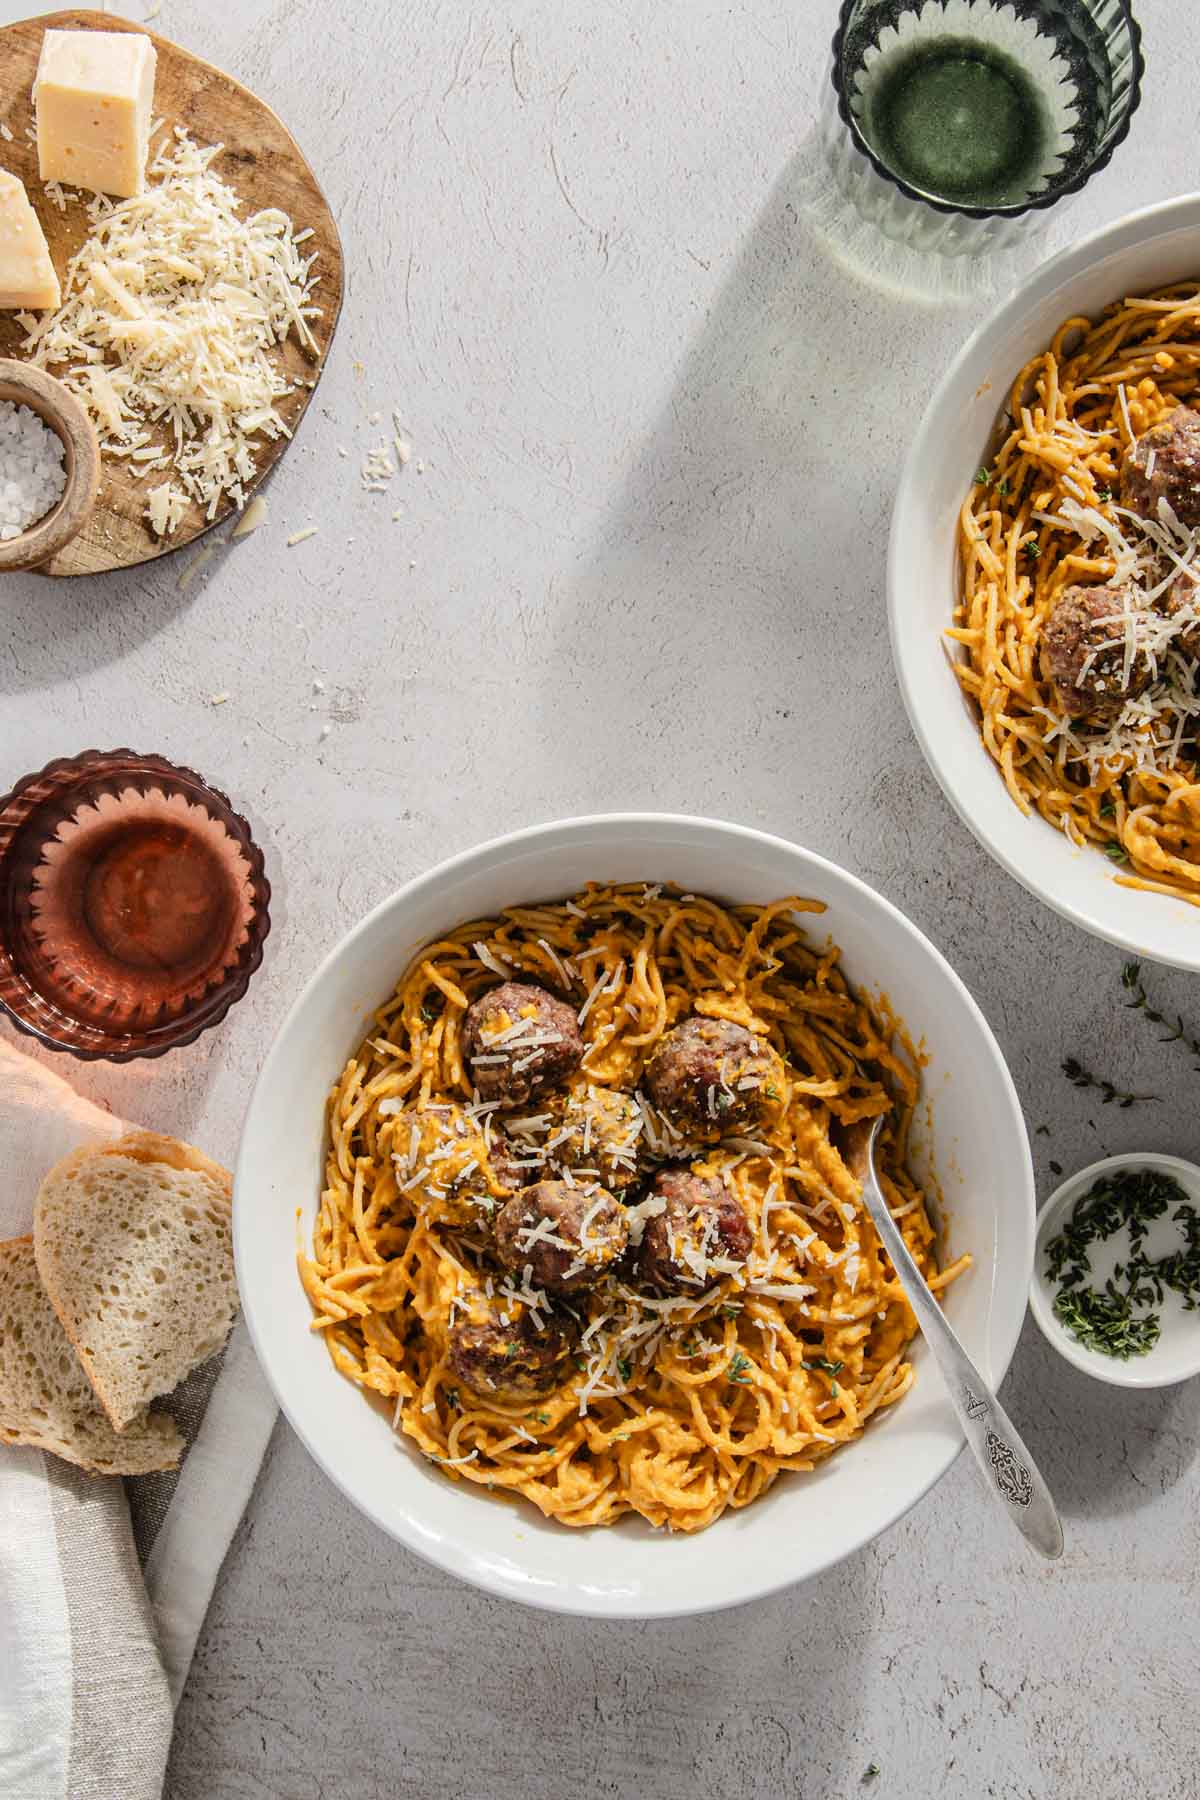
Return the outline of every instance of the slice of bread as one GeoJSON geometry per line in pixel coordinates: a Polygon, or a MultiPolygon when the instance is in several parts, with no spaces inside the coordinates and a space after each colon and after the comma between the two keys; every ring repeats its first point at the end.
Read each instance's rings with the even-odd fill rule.
{"type": "Polygon", "coordinates": [[[91,1472],[112,1475],[134,1475],[177,1466],[184,1443],[166,1412],[151,1412],[134,1420],[119,1434],[105,1415],[44,1290],[35,1261],[33,1239],[29,1236],[0,1242],[0,1442],[41,1448],[91,1472]]]}
{"type": "Polygon", "coordinates": [[[42,1182],[35,1204],[34,1241],[38,1270],[51,1302],[108,1417],[118,1432],[128,1427],[154,1397],[169,1392],[224,1344],[237,1310],[231,1231],[231,1178],[227,1172],[188,1145],[147,1132],[129,1132],[115,1142],[81,1149],[59,1161],[42,1182]]]}

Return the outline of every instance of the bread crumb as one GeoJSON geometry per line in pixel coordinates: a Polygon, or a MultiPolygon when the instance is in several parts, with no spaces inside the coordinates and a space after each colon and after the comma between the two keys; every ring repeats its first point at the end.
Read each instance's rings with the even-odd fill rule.
{"type": "Polygon", "coordinates": [[[287,547],[294,547],[317,534],[319,528],[314,525],[305,528],[289,536],[286,541],[287,547]]]}

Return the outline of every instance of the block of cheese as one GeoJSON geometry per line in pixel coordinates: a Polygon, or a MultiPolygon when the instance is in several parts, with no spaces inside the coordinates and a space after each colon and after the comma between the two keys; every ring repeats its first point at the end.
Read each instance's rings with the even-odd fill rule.
{"type": "Polygon", "coordinates": [[[0,308],[55,309],[60,305],[60,285],[49,252],[45,236],[21,181],[13,174],[0,169],[0,308]]]}
{"type": "Polygon", "coordinates": [[[151,39],[145,34],[80,30],[46,30],[34,85],[40,174],[42,182],[55,181],[123,198],[143,192],[153,101],[156,55],[151,39]]]}

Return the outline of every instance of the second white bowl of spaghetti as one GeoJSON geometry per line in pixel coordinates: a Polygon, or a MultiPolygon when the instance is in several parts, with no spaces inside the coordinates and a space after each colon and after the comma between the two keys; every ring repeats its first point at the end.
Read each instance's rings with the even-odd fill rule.
{"type": "Polygon", "coordinates": [[[612,1616],[657,1616],[732,1605],[814,1573],[870,1539],[917,1500],[955,1458],[960,1434],[839,1151],[845,1125],[886,1113],[885,1180],[895,1213],[972,1355],[998,1383],[1020,1332],[1032,1253],[1033,1193],[1028,1144],[1011,1080],[983,1018],[937,951],[885,901],[831,864],[781,840],[704,820],[635,815],[563,822],[482,847],[413,882],[364,921],[320,969],[283,1026],[252,1099],[238,1165],[234,1228],[244,1306],[263,1366],[293,1424],[321,1465],[368,1516],[419,1553],[490,1590],[548,1608],[612,1616]]]}
{"type": "Polygon", "coordinates": [[[1141,956],[1200,970],[1200,590],[1200,423],[1200,197],[1191,195],[1134,214],[1052,259],[999,306],[962,349],[930,400],[905,465],[894,510],[888,569],[889,616],[896,668],[914,731],[946,795],[986,848],[1032,893],[1087,930],[1141,956]]]}

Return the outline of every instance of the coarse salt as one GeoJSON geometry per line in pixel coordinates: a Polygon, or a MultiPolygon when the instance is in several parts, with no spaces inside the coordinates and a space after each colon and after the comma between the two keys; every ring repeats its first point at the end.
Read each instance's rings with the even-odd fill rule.
{"type": "Polygon", "coordinates": [[[9,401],[0,401],[0,540],[11,540],[46,515],[59,502],[66,485],[63,442],[31,408],[9,401]]]}

